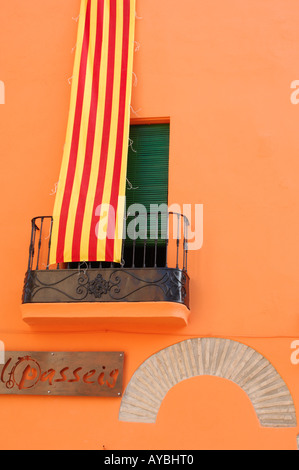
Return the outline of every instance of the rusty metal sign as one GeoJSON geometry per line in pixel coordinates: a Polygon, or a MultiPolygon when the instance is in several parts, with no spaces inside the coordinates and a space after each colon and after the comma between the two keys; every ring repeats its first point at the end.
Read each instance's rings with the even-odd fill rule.
{"type": "Polygon", "coordinates": [[[120,397],[122,392],[124,352],[11,352],[5,351],[5,364],[0,366],[0,394],[29,395],[77,396],[120,397]]]}

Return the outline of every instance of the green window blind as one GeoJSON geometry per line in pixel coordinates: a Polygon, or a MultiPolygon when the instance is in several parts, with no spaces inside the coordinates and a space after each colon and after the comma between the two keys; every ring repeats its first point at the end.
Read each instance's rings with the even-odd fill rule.
{"type": "MultiPolygon", "coordinates": [[[[149,214],[151,204],[161,205],[162,204],[168,204],[168,185],[169,163],[169,146],[170,128],[169,124],[153,124],[151,125],[132,125],[130,131],[130,142],[128,158],[126,199],[127,210],[134,204],[142,204],[149,214]]],[[[158,244],[165,243],[165,234],[167,218],[160,215],[156,222],[154,214],[151,217],[147,217],[147,239],[149,244],[154,242],[153,233],[158,233],[158,244]]],[[[138,218],[140,223],[137,229],[140,233],[146,233],[146,229],[142,227],[142,219],[138,218]]],[[[134,217],[129,216],[127,220],[127,224],[134,223],[134,217]]]]}

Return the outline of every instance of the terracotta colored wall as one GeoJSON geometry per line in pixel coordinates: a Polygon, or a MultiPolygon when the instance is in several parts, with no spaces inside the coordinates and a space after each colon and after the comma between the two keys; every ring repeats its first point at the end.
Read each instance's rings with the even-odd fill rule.
{"type": "MultiPolygon", "coordinates": [[[[52,214],[54,197],[50,195],[58,179],[66,128],[74,54],[72,50],[76,43],[77,23],[73,20],[79,13],[80,0],[44,0],[40,2],[15,0],[1,4],[0,27],[0,79],[5,85],[5,104],[0,106],[1,271],[0,338],[9,350],[124,350],[126,354],[124,387],[142,362],[157,351],[189,337],[216,336],[238,339],[267,357],[284,379],[299,410],[299,366],[290,364],[291,342],[299,337],[298,180],[298,137],[299,107],[291,103],[291,83],[298,78],[299,48],[299,6],[296,0],[208,0],[162,0],[137,0],[136,40],[140,43],[140,51],[136,52],[134,70],[138,78],[138,86],[134,88],[132,105],[140,117],[171,116],[170,177],[170,201],[174,203],[204,203],[204,245],[200,251],[189,254],[189,273],[191,280],[191,323],[180,331],[113,332],[93,331],[33,331],[22,321],[20,309],[23,280],[27,264],[31,217],[52,214]]],[[[120,399],[41,397],[0,397],[1,430],[0,447],[4,449],[28,448],[109,449],[278,448],[295,449],[298,429],[261,429],[250,402],[244,393],[233,384],[220,379],[200,377],[180,384],[171,391],[164,401],[156,425],[120,423],[118,419],[120,399]]]]}

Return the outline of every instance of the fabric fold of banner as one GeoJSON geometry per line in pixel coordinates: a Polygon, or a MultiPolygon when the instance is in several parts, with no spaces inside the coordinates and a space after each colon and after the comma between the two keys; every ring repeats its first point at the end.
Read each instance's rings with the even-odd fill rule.
{"type": "Polygon", "coordinates": [[[120,263],[121,259],[123,228],[130,119],[130,108],[132,85],[135,22],[135,0],[81,0],[81,7],[69,113],[66,140],[54,209],[50,260],[50,264],[86,261],[107,261],[120,263]]]}

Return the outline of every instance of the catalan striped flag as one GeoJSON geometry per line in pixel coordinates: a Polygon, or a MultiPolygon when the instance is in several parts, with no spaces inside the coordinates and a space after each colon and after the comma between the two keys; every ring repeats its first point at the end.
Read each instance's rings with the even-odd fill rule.
{"type": "Polygon", "coordinates": [[[81,0],[81,8],[78,31],[77,47],[72,82],[71,99],[65,147],[54,209],[50,260],[50,264],[85,261],[121,261],[123,219],[125,206],[125,194],[129,133],[134,44],[135,14],[135,0],[81,0]]]}

